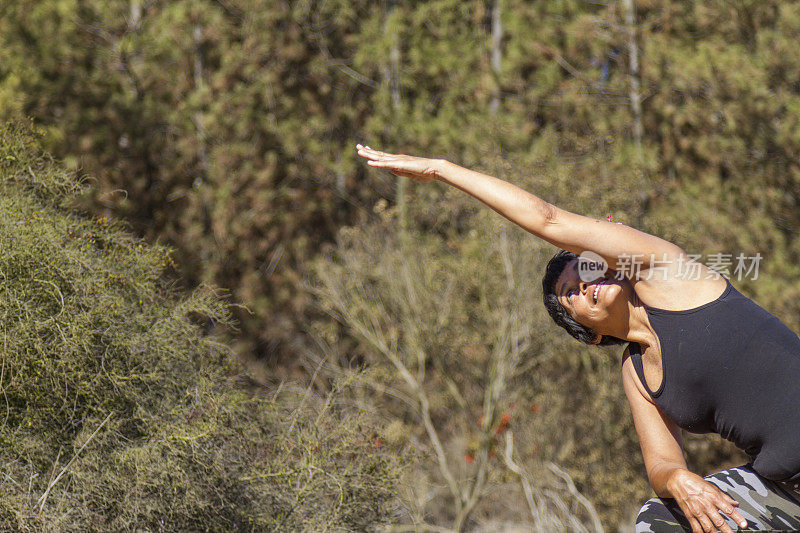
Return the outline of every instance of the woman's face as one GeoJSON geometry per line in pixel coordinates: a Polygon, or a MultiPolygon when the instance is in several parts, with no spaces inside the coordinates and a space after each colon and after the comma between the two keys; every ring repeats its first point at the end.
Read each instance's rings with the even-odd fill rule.
{"type": "Polygon", "coordinates": [[[589,282],[582,281],[578,273],[578,258],[568,262],[554,286],[555,293],[559,301],[577,322],[601,334],[605,331],[612,330],[616,322],[627,321],[628,303],[634,290],[627,278],[616,279],[616,271],[608,270],[602,278],[589,282]]]}

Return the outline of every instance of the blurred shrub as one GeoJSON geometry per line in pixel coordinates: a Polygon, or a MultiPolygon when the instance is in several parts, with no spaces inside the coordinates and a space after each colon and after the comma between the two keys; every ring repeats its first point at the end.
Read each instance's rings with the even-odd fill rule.
{"type": "Polygon", "coordinates": [[[35,133],[26,125],[17,123],[0,128],[0,311],[2,332],[0,382],[0,457],[4,474],[0,483],[0,530],[114,531],[140,528],[148,530],[289,530],[360,529],[385,520],[391,506],[396,462],[375,445],[370,421],[340,403],[338,389],[321,398],[310,389],[299,395],[289,388],[268,398],[250,394],[235,384],[242,379],[228,361],[226,348],[204,333],[203,323],[228,323],[227,307],[207,289],[182,296],[162,276],[170,261],[169,250],[143,244],[106,219],[93,220],[76,215],[69,207],[80,187],[71,175],[39,151],[35,133]]]}

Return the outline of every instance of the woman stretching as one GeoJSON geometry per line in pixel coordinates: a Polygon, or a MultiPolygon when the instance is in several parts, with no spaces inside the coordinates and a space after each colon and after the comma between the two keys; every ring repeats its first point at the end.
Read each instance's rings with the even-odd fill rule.
{"type": "Polygon", "coordinates": [[[583,343],[603,345],[628,343],[623,355],[622,382],[631,408],[650,483],[657,495],[641,508],[636,525],[636,532],[687,531],[699,532],[746,530],[800,530],[800,339],[778,320],[740,293],[716,271],[691,260],[679,246],[627,226],[581,216],[559,208],[507,182],[440,160],[390,154],[357,145],[358,152],[370,165],[419,182],[442,181],[468,193],[529,232],[562,249],[548,264],[543,279],[543,302],[554,321],[583,343]],[[746,452],[752,462],[703,478],[687,470],[681,447],[681,428],[694,433],[716,432],[746,452]]]}

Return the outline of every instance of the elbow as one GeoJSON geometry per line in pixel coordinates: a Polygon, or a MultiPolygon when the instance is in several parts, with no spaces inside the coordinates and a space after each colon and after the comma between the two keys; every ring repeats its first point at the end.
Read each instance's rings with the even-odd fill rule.
{"type": "Polygon", "coordinates": [[[547,202],[543,202],[541,210],[545,225],[550,225],[558,223],[558,210],[556,206],[547,202]]]}

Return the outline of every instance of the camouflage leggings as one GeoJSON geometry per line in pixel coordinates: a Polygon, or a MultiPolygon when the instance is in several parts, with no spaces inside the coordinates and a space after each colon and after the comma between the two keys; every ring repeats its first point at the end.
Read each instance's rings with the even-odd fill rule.
{"type": "MultiPolygon", "coordinates": [[[[738,529],[734,521],[722,514],[733,531],[800,531],[800,484],[779,483],[765,479],[754,472],[749,464],[715,473],[704,478],[739,502],[738,512],[748,521],[748,527],[743,530],[738,529]]],[[[636,520],[636,533],[691,532],[691,527],[674,499],[653,498],[643,505],[636,520]]]]}

